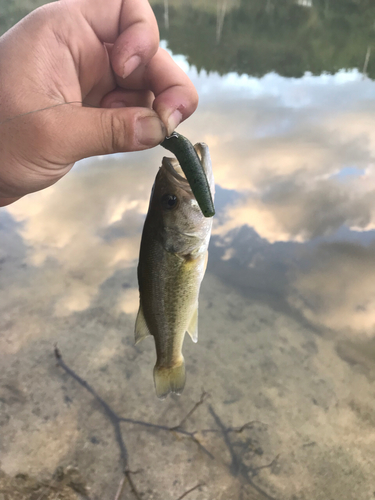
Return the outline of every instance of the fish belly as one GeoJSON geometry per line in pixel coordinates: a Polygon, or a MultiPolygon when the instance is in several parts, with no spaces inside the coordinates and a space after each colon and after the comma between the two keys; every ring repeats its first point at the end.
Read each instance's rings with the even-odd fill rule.
{"type": "Polygon", "coordinates": [[[157,395],[162,398],[170,392],[181,393],[185,383],[185,372],[184,359],[181,351],[185,334],[192,319],[197,313],[199,289],[203,277],[205,264],[205,256],[201,255],[194,259],[181,257],[166,251],[161,244],[148,245],[141,256],[138,271],[141,307],[149,333],[154,336],[157,358],[154,370],[154,378],[157,395]]]}

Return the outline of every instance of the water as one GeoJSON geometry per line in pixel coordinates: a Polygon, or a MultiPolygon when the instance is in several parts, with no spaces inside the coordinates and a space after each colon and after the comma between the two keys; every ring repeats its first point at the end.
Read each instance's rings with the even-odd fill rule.
{"type": "MultiPolygon", "coordinates": [[[[130,424],[121,424],[132,470],[143,470],[133,478],[144,499],[175,500],[197,484],[206,483],[185,497],[190,499],[367,500],[374,497],[375,351],[375,170],[374,165],[375,67],[370,56],[363,75],[366,54],[373,39],[374,6],[367,2],[305,2],[185,1],[153,2],[164,42],[199,90],[200,109],[178,130],[194,142],[203,141],[210,146],[217,186],[217,209],[207,271],[200,297],[198,345],[185,339],[184,351],[187,367],[187,384],[182,396],[160,402],[155,398],[152,376],[155,354],[151,337],[134,348],[133,331],[138,299],[136,272],[140,236],[153,180],[165,151],[161,147],[147,152],[90,159],[80,162],[67,177],[50,189],[29,196],[0,211],[0,430],[0,467],[10,478],[20,473],[49,480],[57,467],[75,466],[91,489],[90,499],[114,499],[121,477],[121,462],[112,427],[93,397],[57,367],[52,350],[57,342],[67,364],[92,385],[120,416],[171,426],[177,426],[205,390],[211,394],[186,423],[188,430],[221,429],[209,408],[210,404],[225,426],[240,427],[247,422],[257,421],[241,433],[229,433],[230,447],[222,432],[198,433],[197,437],[215,458],[211,459],[191,440],[163,431],[152,431],[130,424]]],[[[18,3],[1,19],[4,30],[35,5],[18,3]]],[[[132,498],[128,488],[124,498],[132,498]]]]}

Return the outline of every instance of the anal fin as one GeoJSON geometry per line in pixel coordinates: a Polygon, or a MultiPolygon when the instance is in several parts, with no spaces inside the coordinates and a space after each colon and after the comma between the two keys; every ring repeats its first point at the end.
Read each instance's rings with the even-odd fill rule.
{"type": "Polygon", "coordinates": [[[135,326],[135,344],[137,344],[149,335],[150,335],[150,333],[145,320],[143,312],[142,306],[140,303],[140,305],[137,316],[135,326]]]}

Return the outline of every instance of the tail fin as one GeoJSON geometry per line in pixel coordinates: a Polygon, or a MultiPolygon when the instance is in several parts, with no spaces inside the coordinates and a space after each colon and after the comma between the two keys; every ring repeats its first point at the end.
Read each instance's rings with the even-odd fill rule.
{"type": "Polygon", "coordinates": [[[165,399],[170,392],[180,395],[184,389],[186,377],[185,374],[185,363],[183,358],[182,363],[179,365],[171,368],[167,368],[160,366],[155,365],[154,370],[154,380],[156,393],[157,397],[161,399],[165,399]]]}

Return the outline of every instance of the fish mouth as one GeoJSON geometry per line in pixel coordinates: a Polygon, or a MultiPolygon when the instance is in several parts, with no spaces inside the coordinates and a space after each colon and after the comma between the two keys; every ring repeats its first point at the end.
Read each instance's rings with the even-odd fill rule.
{"type": "Polygon", "coordinates": [[[172,177],[171,181],[184,189],[191,191],[190,185],[185,177],[178,161],[176,158],[163,157],[162,161],[162,165],[166,170],[172,177]]]}
{"type": "MultiPolygon", "coordinates": [[[[162,161],[162,165],[166,170],[172,177],[172,182],[189,193],[189,194],[193,194],[190,186],[177,159],[175,158],[163,157],[162,161]]],[[[214,193],[214,185],[212,169],[210,156],[208,146],[204,143],[198,143],[193,146],[196,151],[205,172],[213,197],[214,193]]]]}

